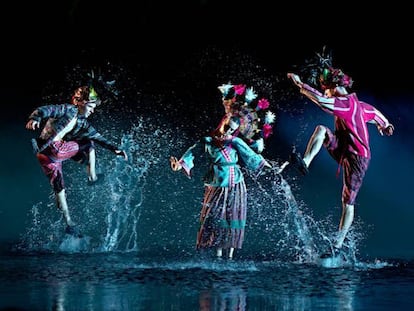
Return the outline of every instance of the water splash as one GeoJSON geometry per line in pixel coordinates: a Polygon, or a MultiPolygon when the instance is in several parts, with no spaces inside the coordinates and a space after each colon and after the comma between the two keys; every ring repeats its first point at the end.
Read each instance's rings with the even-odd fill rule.
{"type": "MultiPolygon", "coordinates": [[[[70,210],[81,231],[89,237],[88,252],[123,252],[142,251],[171,254],[194,253],[194,242],[202,193],[201,173],[196,173],[191,181],[170,171],[168,159],[170,155],[178,155],[208,129],[215,126],[223,114],[219,94],[215,92],[217,85],[228,81],[252,84],[270,101],[274,111],[303,118],[303,106],[288,101],[292,91],[277,86],[285,77],[285,73],[278,75],[272,74],[250,57],[239,53],[227,53],[211,47],[181,66],[177,78],[167,84],[146,85],[146,90],[142,91],[135,83],[140,80],[122,65],[111,63],[101,64],[101,69],[94,69],[100,82],[102,97],[108,99],[94,117],[96,126],[105,137],[121,138],[121,147],[128,152],[129,161],[125,162],[106,151],[98,150],[98,170],[105,174],[104,182],[93,186],[88,186],[84,167],[67,161],[64,168],[70,210]],[[181,82],[186,86],[181,89],[177,87],[181,82]]],[[[305,204],[296,200],[291,187],[294,183],[280,175],[272,173],[250,184],[248,224],[245,249],[252,254],[281,258],[286,261],[311,262],[322,248],[330,244],[333,225],[330,219],[315,220],[305,204]]],[[[22,248],[27,250],[58,251],[64,236],[63,220],[56,208],[52,194],[47,202],[41,202],[34,205],[30,215],[33,220],[23,238],[22,248]]],[[[63,94],[70,94],[73,85],[83,83],[91,68],[79,66],[68,70],[66,90],[50,91],[52,102],[60,101],[63,94]]],[[[294,121],[295,130],[309,124],[300,120],[294,121]]],[[[295,138],[303,137],[304,127],[295,138]]]]}
{"type": "MultiPolygon", "coordinates": [[[[277,257],[302,262],[312,261],[316,253],[315,241],[309,225],[314,220],[303,211],[294,196],[288,181],[284,179],[282,175],[273,170],[254,180],[256,185],[250,185],[250,197],[251,205],[256,206],[255,210],[257,213],[257,206],[262,207],[259,215],[251,215],[250,218],[257,217],[259,221],[267,224],[267,235],[271,235],[274,242],[274,246],[272,250],[277,257]]],[[[279,165],[273,161],[271,161],[275,168],[279,165]]]]}
{"type": "Polygon", "coordinates": [[[126,251],[134,251],[138,250],[138,242],[140,238],[137,231],[137,227],[141,213],[142,206],[145,199],[144,188],[146,185],[146,178],[150,170],[159,163],[160,159],[153,153],[163,145],[161,131],[147,126],[151,121],[141,119],[128,133],[123,136],[122,141],[121,148],[127,152],[129,158],[128,162],[121,160],[115,161],[114,169],[110,172],[109,177],[111,181],[109,192],[111,194],[110,199],[105,206],[106,212],[106,232],[101,251],[108,251],[119,250],[126,251]]]}
{"type": "MultiPolygon", "coordinates": [[[[249,187],[251,209],[250,210],[249,218],[257,219],[254,224],[250,226],[249,230],[256,230],[256,240],[263,240],[263,247],[269,248],[269,240],[272,247],[269,251],[273,251],[273,257],[286,261],[301,263],[321,264],[319,256],[332,247],[337,233],[335,224],[330,216],[319,220],[315,219],[305,203],[297,200],[294,195],[289,181],[272,169],[264,175],[255,178],[250,174],[252,182],[249,187]],[[262,226],[266,224],[264,232],[255,226],[262,226]],[[260,237],[262,234],[266,238],[260,237]]],[[[360,229],[362,225],[360,220],[356,218],[344,244],[344,253],[347,259],[342,262],[336,262],[336,266],[354,265],[357,261],[358,244],[363,237],[360,229]]],[[[276,161],[270,161],[275,168],[279,165],[276,161]]],[[[246,170],[246,174],[250,173],[246,170]]]]}
{"type": "Polygon", "coordinates": [[[89,249],[90,237],[84,237],[80,238],[69,235],[67,235],[60,244],[59,247],[59,251],[65,253],[75,253],[88,252],[89,249]]]}

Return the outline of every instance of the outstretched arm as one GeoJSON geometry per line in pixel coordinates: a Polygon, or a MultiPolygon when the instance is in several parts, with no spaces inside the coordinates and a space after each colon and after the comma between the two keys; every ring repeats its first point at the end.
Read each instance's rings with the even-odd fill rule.
{"type": "Polygon", "coordinates": [[[376,125],[378,130],[381,135],[385,135],[389,136],[393,135],[394,131],[394,125],[390,123],[386,117],[377,109],[371,105],[365,102],[361,101],[360,102],[362,105],[367,116],[369,116],[370,120],[368,122],[376,125]]]}
{"type": "Polygon", "coordinates": [[[302,82],[299,76],[293,73],[289,73],[288,72],[287,77],[293,81],[295,85],[299,87],[301,93],[307,97],[323,110],[328,112],[332,112],[334,109],[334,98],[330,98],[323,96],[323,94],[317,90],[302,82]]]}
{"type": "Polygon", "coordinates": [[[379,123],[375,120],[372,120],[368,122],[376,125],[379,132],[382,137],[384,134],[388,136],[392,136],[394,132],[395,129],[393,124],[389,123],[388,124],[384,126],[379,123]]]}
{"type": "Polygon", "coordinates": [[[186,151],[180,159],[178,159],[174,156],[171,156],[169,160],[170,162],[171,169],[174,171],[178,171],[182,170],[185,175],[190,178],[191,178],[192,173],[191,172],[194,166],[195,155],[200,156],[204,150],[204,142],[203,144],[201,141],[196,143],[186,150],[186,151]]]}
{"type": "Polygon", "coordinates": [[[392,136],[394,132],[395,129],[393,124],[387,122],[386,124],[383,124],[379,122],[375,119],[368,121],[368,122],[376,125],[378,130],[382,137],[385,133],[386,136],[392,136]]]}
{"type": "Polygon", "coordinates": [[[60,104],[58,105],[47,105],[41,106],[36,109],[31,113],[29,117],[29,121],[26,124],[26,129],[33,130],[38,129],[40,126],[41,121],[50,117],[55,118],[65,115],[68,109],[68,106],[64,104],[60,104]]]}

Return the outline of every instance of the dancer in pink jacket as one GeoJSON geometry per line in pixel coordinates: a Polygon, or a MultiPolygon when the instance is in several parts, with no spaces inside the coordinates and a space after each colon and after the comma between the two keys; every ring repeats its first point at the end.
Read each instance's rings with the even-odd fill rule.
{"type": "MultiPolygon", "coordinates": [[[[352,79],[339,69],[335,69],[330,66],[325,66],[320,75],[319,81],[324,94],[302,82],[299,76],[293,73],[287,75],[299,88],[301,93],[308,98],[324,111],[334,116],[335,126],[334,132],[324,125],[317,126],[308,143],[303,158],[296,152],[292,153],[291,160],[304,175],[308,173],[308,169],[312,161],[323,145],[332,157],[336,160],[343,171],[342,214],[339,225],[339,231],[333,246],[333,253],[337,254],[343,245],[344,240],[354,219],[354,204],[370,162],[371,155],[367,123],[371,123],[376,125],[381,135],[391,136],[394,131],[394,127],[382,113],[370,104],[360,101],[355,93],[348,93],[347,89],[352,86],[352,79]]],[[[330,251],[327,256],[330,256],[330,251]]]]}

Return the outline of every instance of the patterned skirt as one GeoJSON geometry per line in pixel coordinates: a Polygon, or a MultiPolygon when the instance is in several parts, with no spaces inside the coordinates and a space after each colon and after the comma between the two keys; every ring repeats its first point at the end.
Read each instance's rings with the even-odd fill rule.
{"type": "Polygon", "coordinates": [[[200,215],[200,227],[197,236],[197,249],[202,248],[214,247],[229,248],[242,248],[246,223],[247,207],[247,190],[244,180],[233,187],[218,187],[206,186],[203,203],[200,215]]]}

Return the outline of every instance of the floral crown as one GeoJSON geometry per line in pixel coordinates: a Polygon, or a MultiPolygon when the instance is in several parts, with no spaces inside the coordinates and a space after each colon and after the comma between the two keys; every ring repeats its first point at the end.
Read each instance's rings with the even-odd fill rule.
{"type": "Polygon", "coordinates": [[[239,84],[235,85],[231,84],[224,84],[218,87],[223,96],[223,99],[232,101],[233,114],[232,117],[238,121],[239,127],[238,132],[249,140],[252,140],[258,136],[267,139],[273,132],[273,128],[272,124],[275,122],[276,116],[272,111],[268,110],[270,103],[265,97],[257,100],[258,94],[253,89],[253,87],[248,88],[243,84],[239,84]]]}
{"type": "Polygon", "coordinates": [[[348,88],[352,87],[353,81],[351,77],[343,73],[341,69],[336,69],[332,67],[327,67],[322,69],[319,77],[319,81],[321,85],[322,89],[327,89],[334,88],[337,86],[347,87],[348,88]]]}

